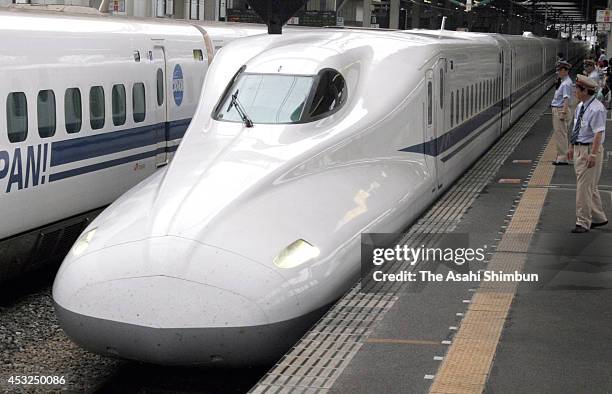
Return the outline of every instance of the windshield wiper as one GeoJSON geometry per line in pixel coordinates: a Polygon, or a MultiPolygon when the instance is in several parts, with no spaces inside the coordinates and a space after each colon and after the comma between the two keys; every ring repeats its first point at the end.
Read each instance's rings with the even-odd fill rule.
{"type": "Polygon", "coordinates": [[[239,90],[235,90],[237,91],[231,96],[231,101],[228,107],[226,112],[228,112],[233,108],[231,107],[235,107],[243,122],[247,128],[249,128],[253,127],[253,123],[251,119],[249,117],[238,99],[238,96],[239,90]]]}

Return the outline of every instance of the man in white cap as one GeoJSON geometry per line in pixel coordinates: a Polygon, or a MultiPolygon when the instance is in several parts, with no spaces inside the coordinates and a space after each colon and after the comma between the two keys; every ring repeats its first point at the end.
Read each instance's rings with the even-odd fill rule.
{"type": "Polygon", "coordinates": [[[584,67],[585,75],[589,78],[595,81],[599,88],[600,79],[600,76],[598,71],[595,66],[595,61],[592,59],[586,59],[583,61],[584,67]]]}
{"type": "Polygon", "coordinates": [[[598,86],[597,82],[583,75],[578,75],[576,82],[576,96],[580,103],[576,108],[576,112],[573,129],[570,139],[570,146],[568,152],[568,159],[574,159],[574,166],[577,179],[576,194],[576,225],[572,233],[587,233],[590,229],[608,224],[608,219],[603,210],[598,185],[602,169],[603,155],[603,144],[605,136],[606,111],[602,103],[594,97],[598,86]]]}
{"type": "Polygon", "coordinates": [[[572,95],[572,81],[569,75],[569,71],[571,64],[565,61],[559,61],[556,66],[557,72],[559,78],[555,92],[551,103],[554,134],[553,135],[557,151],[557,156],[552,165],[569,165],[566,159],[568,144],[568,130],[570,130],[570,122],[572,117],[570,111],[570,102],[572,95]]]}

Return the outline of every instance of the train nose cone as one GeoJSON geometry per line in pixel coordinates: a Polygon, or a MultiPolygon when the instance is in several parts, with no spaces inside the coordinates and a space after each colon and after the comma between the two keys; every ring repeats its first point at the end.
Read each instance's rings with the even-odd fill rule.
{"type": "Polygon", "coordinates": [[[279,333],[268,330],[275,326],[277,318],[290,310],[296,311],[296,298],[282,294],[283,278],[269,268],[240,256],[192,241],[173,237],[159,237],[104,248],[77,258],[68,256],[54,282],[53,295],[60,324],[71,338],[83,347],[97,353],[162,364],[205,364],[218,363],[229,365],[242,363],[246,359],[254,363],[267,362],[271,356],[260,348],[262,343],[271,343],[270,349],[277,347],[279,333]]]}

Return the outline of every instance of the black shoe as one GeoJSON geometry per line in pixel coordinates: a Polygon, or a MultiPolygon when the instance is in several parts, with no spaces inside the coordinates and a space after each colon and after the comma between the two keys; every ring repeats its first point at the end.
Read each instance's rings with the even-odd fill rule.
{"type": "Polygon", "coordinates": [[[589,230],[579,225],[576,225],[574,229],[571,230],[572,233],[585,233],[589,232],[589,230]]]}
{"type": "Polygon", "coordinates": [[[556,166],[563,165],[569,165],[569,163],[568,162],[558,161],[553,161],[552,164],[556,166]]]}
{"type": "Polygon", "coordinates": [[[608,224],[608,223],[607,219],[606,221],[598,223],[591,223],[590,229],[591,227],[591,229],[604,226],[608,224]]]}

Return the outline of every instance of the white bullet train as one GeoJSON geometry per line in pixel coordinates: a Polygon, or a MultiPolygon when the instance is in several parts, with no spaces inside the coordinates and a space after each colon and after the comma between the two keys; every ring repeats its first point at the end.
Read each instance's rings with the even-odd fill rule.
{"type": "Polygon", "coordinates": [[[238,37],[266,32],[264,27],[214,23],[196,25],[180,22],[119,18],[97,15],[79,15],[11,9],[0,11],[0,181],[0,282],[63,257],[92,217],[113,200],[164,165],[171,159],[196,109],[204,78],[215,49],[238,37]]]}
{"type": "MultiPolygon", "coordinates": [[[[360,233],[365,232],[396,232],[405,228],[553,84],[555,59],[562,43],[552,40],[495,35],[431,31],[396,32],[341,29],[323,29],[309,32],[288,32],[281,36],[255,36],[232,42],[217,56],[207,75],[198,110],[172,163],[123,195],[88,226],[64,261],[54,281],[53,296],[61,327],[77,344],[96,353],[160,364],[207,365],[251,365],[275,360],[299,338],[316,317],[356,282],[360,269],[360,233]]],[[[570,43],[569,51],[575,58],[585,51],[580,43],[570,43]]]]}

